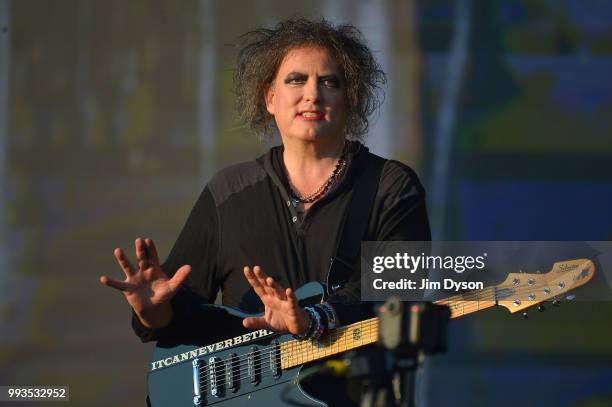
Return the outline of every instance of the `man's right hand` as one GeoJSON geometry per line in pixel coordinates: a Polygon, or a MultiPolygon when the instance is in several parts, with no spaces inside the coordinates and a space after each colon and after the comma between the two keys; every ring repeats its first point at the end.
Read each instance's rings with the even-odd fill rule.
{"type": "Polygon", "coordinates": [[[138,265],[137,270],[133,267],[122,249],[118,248],[114,250],[114,254],[126,277],[124,281],[115,280],[105,276],[100,276],[100,282],[104,285],[114,288],[122,292],[140,320],[148,328],[161,328],[169,325],[172,319],[172,308],[169,300],[177,293],[179,288],[191,271],[191,267],[187,265],[181,266],[170,280],[161,268],[155,246],[151,239],[138,238],[135,242],[135,248],[138,265]]]}

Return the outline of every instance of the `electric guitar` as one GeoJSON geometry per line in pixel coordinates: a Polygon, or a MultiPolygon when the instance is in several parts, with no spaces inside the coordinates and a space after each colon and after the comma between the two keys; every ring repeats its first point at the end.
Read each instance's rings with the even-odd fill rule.
{"type": "MultiPolygon", "coordinates": [[[[242,328],[242,319],[251,316],[238,310],[216,305],[204,305],[202,311],[213,320],[222,320],[227,337],[222,339],[203,339],[195,343],[175,345],[158,343],[154,352],[148,375],[148,390],[152,406],[203,406],[214,405],[219,407],[264,405],[275,406],[327,406],[325,402],[314,398],[305,392],[300,385],[300,371],[305,364],[378,342],[378,318],[371,318],[331,330],[316,342],[295,340],[290,334],[279,334],[268,330],[250,331],[242,328]]],[[[592,279],[595,271],[595,264],[586,258],[555,263],[550,271],[544,274],[510,273],[504,282],[498,285],[449,297],[435,303],[449,306],[452,319],[499,305],[506,307],[512,314],[556,297],[585,284],[592,279]]],[[[320,301],[325,293],[320,283],[309,283],[296,291],[297,298],[320,301]]]]}

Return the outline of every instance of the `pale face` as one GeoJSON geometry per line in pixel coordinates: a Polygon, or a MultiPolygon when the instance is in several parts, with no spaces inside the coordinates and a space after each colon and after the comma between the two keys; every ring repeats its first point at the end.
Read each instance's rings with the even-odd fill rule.
{"type": "Polygon", "coordinates": [[[324,142],[331,142],[343,139],[347,115],[345,91],[343,82],[339,67],[327,50],[319,47],[307,46],[290,50],[281,63],[273,83],[268,89],[265,96],[267,109],[274,117],[284,143],[290,138],[305,141],[324,142]]]}

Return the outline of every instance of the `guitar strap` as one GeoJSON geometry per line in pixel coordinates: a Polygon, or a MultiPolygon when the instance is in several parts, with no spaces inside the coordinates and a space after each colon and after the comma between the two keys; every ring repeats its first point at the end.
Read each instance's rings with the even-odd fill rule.
{"type": "Polygon", "coordinates": [[[366,158],[366,163],[362,169],[361,173],[357,173],[353,180],[354,185],[352,197],[342,223],[341,235],[334,255],[330,260],[330,267],[328,271],[326,280],[327,294],[331,295],[345,284],[354,271],[354,265],[358,258],[361,247],[361,242],[366,232],[374,200],[377,192],[383,166],[387,160],[373,154],[366,158]]]}

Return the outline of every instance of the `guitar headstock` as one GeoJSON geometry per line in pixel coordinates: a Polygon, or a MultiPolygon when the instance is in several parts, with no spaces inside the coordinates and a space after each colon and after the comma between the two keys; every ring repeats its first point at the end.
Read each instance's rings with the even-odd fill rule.
{"type": "Polygon", "coordinates": [[[595,272],[595,265],[590,259],[574,259],[555,263],[550,271],[546,273],[510,273],[504,282],[497,286],[496,293],[498,304],[507,308],[511,313],[515,313],[543,302],[557,297],[587,283],[591,280],[595,272]]]}

